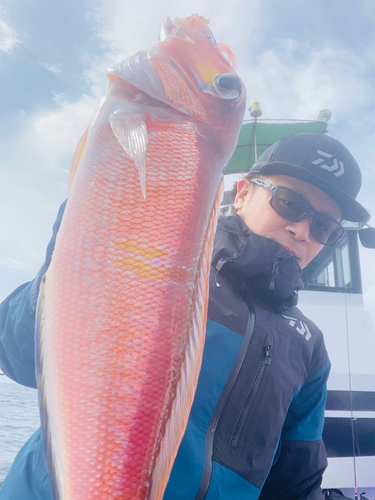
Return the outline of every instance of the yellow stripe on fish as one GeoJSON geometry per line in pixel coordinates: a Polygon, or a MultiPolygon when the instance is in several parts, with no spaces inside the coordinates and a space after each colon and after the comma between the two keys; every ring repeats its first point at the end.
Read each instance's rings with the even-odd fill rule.
{"type": "Polygon", "coordinates": [[[166,249],[159,247],[159,248],[147,246],[146,244],[141,244],[134,241],[126,240],[124,241],[116,242],[116,245],[121,248],[128,251],[133,252],[137,254],[142,255],[150,259],[164,256],[166,253],[166,249]]]}
{"type": "Polygon", "coordinates": [[[127,255],[118,260],[114,260],[114,263],[119,266],[123,266],[127,269],[133,272],[140,278],[163,282],[171,281],[180,282],[187,279],[192,269],[182,266],[178,266],[174,267],[159,260],[166,255],[167,250],[162,248],[148,247],[144,244],[137,243],[129,240],[118,242],[117,246],[124,250],[127,255]]]}
{"type": "Polygon", "coordinates": [[[185,281],[191,272],[191,269],[182,266],[180,267],[173,267],[160,263],[153,263],[147,262],[140,257],[130,257],[130,256],[120,261],[114,260],[115,264],[119,266],[123,266],[127,269],[135,273],[138,277],[154,281],[165,282],[169,281],[180,282],[185,281]]]}

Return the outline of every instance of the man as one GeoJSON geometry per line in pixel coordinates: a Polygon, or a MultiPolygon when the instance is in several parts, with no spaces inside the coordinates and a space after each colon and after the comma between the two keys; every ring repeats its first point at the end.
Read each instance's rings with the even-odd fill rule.
{"type": "MultiPolygon", "coordinates": [[[[361,185],[360,169],[349,151],[335,139],[317,134],[296,134],[283,139],[267,150],[253,167],[248,177],[238,182],[234,205],[238,215],[221,219],[216,233],[210,278],[210,291],[205,350],[197,391],[185,435],[182,441],[164,497],[165,500],[225,500],[230,499],[267,500],[321,499],[320,482],[327,463],[322,439],[327,378],[330,366],[321,331],[297,309],[298,291],[302,286],[301,271],[319,252],[325,244],[334,244],[343,234],[341,219],[366,222],[370,214],[355,200],[361,185]],[[290,323],[288,315],[303,321],[309,334],[301,336],[290,323]]],[[[48,266],[62,215],[62,208],[54,228],[54,236],[47,252],[46,264],[35,281],[18,289],[2,303],[0,314],[0,358],[4,372],[17,381],[35,387],[33,367],[33,312],[40,277],[48,266]]],[[[50,500],[49,479],[43,462],[41,433],[37,431],[19,453],[0,491],[0,500],[27,499],[50,500]]]]}

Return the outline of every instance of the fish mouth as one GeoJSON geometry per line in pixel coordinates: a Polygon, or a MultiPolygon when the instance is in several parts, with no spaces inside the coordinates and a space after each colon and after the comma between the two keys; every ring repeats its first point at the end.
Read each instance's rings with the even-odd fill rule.
{"type": "Polygon", "coordinates": [[[223,99],[233,100],[238,98],[241,94],[242,90],[242,84],[240,78],[236,74],[230,73],[223,73],[215,76],[212,82],[212,89],[216,95],[223,99]]]}

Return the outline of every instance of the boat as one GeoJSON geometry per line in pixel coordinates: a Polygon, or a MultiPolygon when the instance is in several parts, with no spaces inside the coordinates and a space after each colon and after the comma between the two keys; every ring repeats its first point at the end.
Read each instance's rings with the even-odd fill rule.
{"type": "MultiPolygon", "coordinates": [[[[357,223],[345,222],[347,233],[334,247],[325,247],[319,254],[303,271],[304,288],[299,294],[299,307],[323,332],[332,367],[328,385],[328,393],[323,437],[328,455],[328,465],[322,484],[327,498],[335,497],[335,490],[339,490],[349,499],[375,500],[375,329],[369,312],[364,309],[359,252],[359,244],[373,248],[375,244],[375,229],[357,223]]],[[[288,134],[304,132],[324,134],[328,132],[328,123],[332,115],[328,109],[319,112],[317,120],[282,120],[260,119],[262,112],[258,101],[252,101],[249,111],[252,119],[244,122],[235,152],[225,171],[225,193],[221,211],[223,215],[233,213],[232,201],[230,192],[235,182],[250,170],[251,166],[268,147],[288,134]]],[[[298,328],[302,336],[307,334],[302,323],[298,328]]]]}

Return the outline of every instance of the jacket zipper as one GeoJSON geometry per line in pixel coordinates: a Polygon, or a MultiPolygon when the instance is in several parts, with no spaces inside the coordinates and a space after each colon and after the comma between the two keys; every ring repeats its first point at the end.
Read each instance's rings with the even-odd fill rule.
{"type": "Polygon", "coordinates": [[[252,387],[249,393],[241,412],[234,430],[229,443],[233,446],[237,444],[239,436],[243,426],[245,418],[254,397],[258,388],[264,372],[266,366],[269,366],[271,362],[271,354],[270,356],[271,345],[266,345],[263,349],[262,359],[252,387]]]}
{"type": "Polygon", "coordinates": [[[220,418],[238,375],[244,361],[253,332],[255,323],[255,311],[249,304],[249,317],[245,333],[235,361],[230,374],[224,388],[213,414],[207,430],[205,444],[205,462],[201,481],[195,500],[205,500],[210,485],[213,466],[212,454],[213,456],[213,444],[215,432],[220,418]]]}

